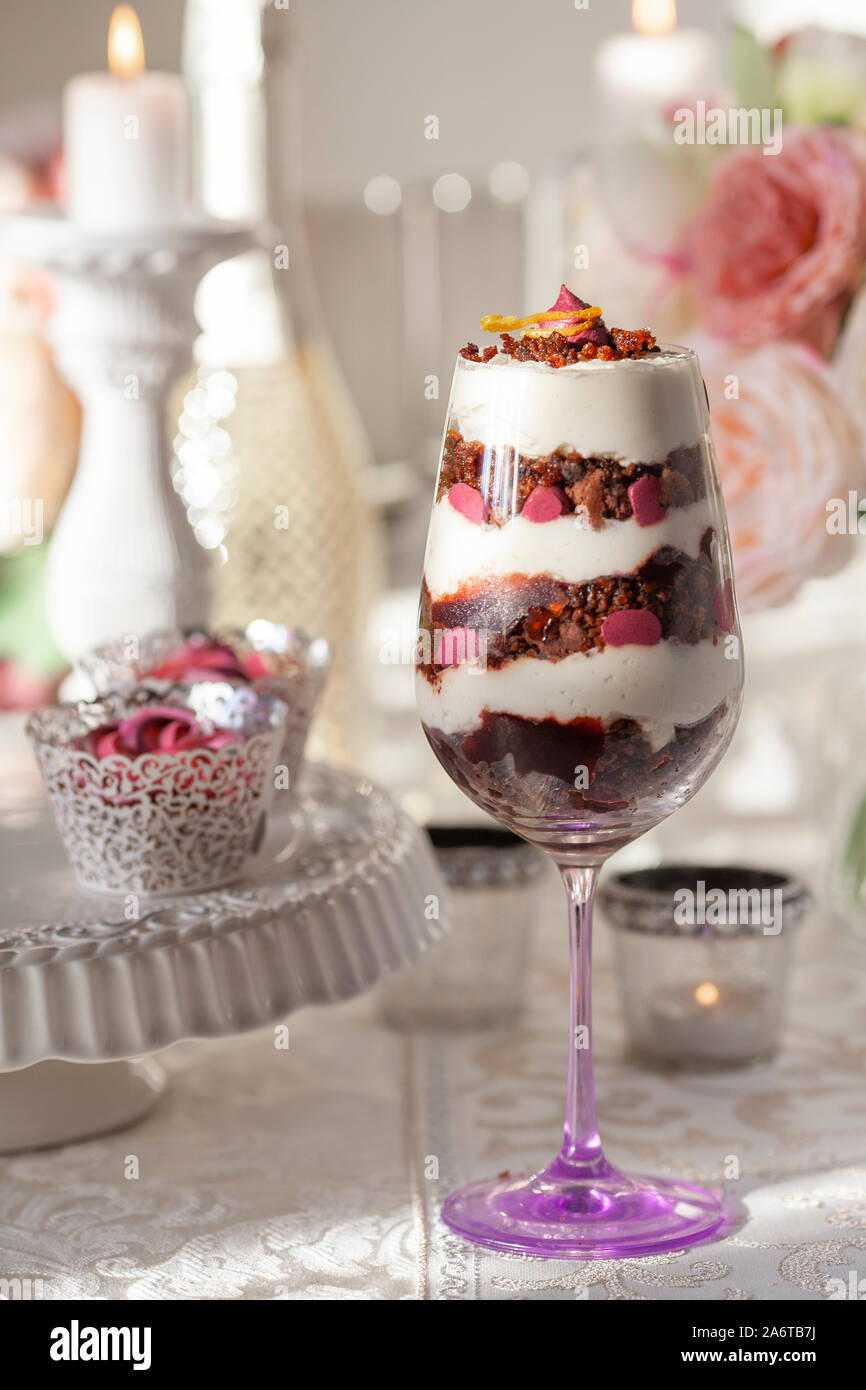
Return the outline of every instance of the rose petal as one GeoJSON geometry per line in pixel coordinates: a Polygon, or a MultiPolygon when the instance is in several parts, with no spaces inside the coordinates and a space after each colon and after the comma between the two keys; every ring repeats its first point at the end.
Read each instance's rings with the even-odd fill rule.
{"type": "Polygon", "coordinates": [[[770,159],[759,149],[746,148],[733,152],[717,165],[705,202],[688,234],[688,250],[696,300],[702,323],[715,337],[755,345],[778,337],[814,339],[828,307],[841,297],[843,303],[857,282],[866,252],[866,167],[860,135],[852,131],[810,128],[787,131],[782,148],[770,159]]]}
{"type": "Polygon", "coordinates": [[[622,609],[609,614],[602,623],[601,628],[602,637],[607,645],[617,648],[628,645],[651,646],[655,645],[661,640],[662,628],[659,619],[651,611],[640,609],[622,609]]]}

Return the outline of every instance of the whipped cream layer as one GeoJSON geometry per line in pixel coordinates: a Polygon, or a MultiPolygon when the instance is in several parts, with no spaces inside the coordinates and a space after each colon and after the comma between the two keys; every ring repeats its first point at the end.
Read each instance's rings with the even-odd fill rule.
{"type": "Polygon", "coordinates": [[[491,448],[513,448],[526,457],[540,457],[562,450],[575,450],[585,457],[613,457],[628,462],[654,463],[663,461],[676,448],[695,445],[709,427],[708,407],[695,357],[684,349],[668,348],[643,358],[606,362],[595,360],[558,368],[532,362],[521,362],[501,352],[487,364],[459,359],[452,387],[449,424],[468,441],[477,441],[491,448]]]}
{"type": "Polygon", "coordinates": [[[497,669],[461,664],[442,673],[435,688],[421,673],[416,673],[416,695],[422,723],[449,735],[470,733],[481,725],[483,711],[505,713],[533,720],[553,719],[565,724],[582,717],[598,718],[606,727],[619,717],[638,721],[653,749],[659,749],[672,739],[676,726],[688,726],[701,720],[738,689],[739,662],[725,657],[725,644],[704,641],[691,646],[665,641],[651,647],[631,646],[586,654],[577,653],[555,662],[524,656],[497,669]]]}
{"type": "Polygon", "coordinates": [[[461,589],[485,578],[544,574],[567,583],[581,584],[605,575],[632,573],[662,546],[670,546],[696,559],[702,539],[713,518],[706,498],[682,508],[671,509],[659,523],[643,527],[633,518],[606,521],[601,529],[593,529],[584,513],[577,512],[540,524],[516,515],[500,527],[493,525],[477,526],[455,509],[445,495],[433,508],[428,537],[424,576],[433,600],[453,595],[461,589]]]}

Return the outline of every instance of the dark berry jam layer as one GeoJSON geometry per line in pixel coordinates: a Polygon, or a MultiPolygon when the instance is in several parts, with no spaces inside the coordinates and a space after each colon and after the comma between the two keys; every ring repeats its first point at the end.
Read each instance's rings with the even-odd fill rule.
{"type": "Polygon", "coordinates": [[[657,640],[669,639],[690,645],[719,636],[720,631],[714,603],[718,580],[713,553],[715,532],[709,527],[703,537],[699,555],[695,559],[670,547],[659,548],[637,571],[626,575],[603,576],[581,584],[569,584],[545,575],[498,577],[461,590],[458,594],[433,601],[425,584],[422,594],[420,628],[430,636],[431,661],[419,668],[432,680],[442,668],[436,660],[435,631],[460,629],[484,634],[484,664],[493,669],[524,655],[555,661],[579,652],[605,650],[605,622],[614,612],[639,610],[653,614],[658,620],[657,640]]]}
{"type": "Polygon", "coordinates": [[[605,520],[625,520],[635,515],[633,485],[649,477],[659,505],[666,509],[684,507],[705,495],[704,471],[699,445],[675,449],[663,463],[625,463],[609,458],[587,458],[574,451],[555,453],[538,458],[527,458],[509,449],[491,449],[476,441],[468,441],[454,428],[447,432],[440,473],[437,500],[446,495],[454,484],[462,483],[477,489],[484,501],[486,522],[501,525],[521,510],[536,486],[558,489],[563,514],[585,510],[593,527],[599,529],[605,520]]]}
{"type": "Polygon", "coordinates": [[[691,779],[722,751],[727,741],[721,723],[731,715],[726,701],[704,719],[689,727],[678,727],[664,748],[653,749],[637,720],[621,718],[605,728],[599,719],[584,718],[565,725],[552,719],[532,720],[505,713],[484,712],[481,727],[466,735],[448,735],[425,725],[425,733],[434,751],[454,781],[479,804],[505,820],[509,809],[514,815],[581,815],[632,810],[642,802],[658,801],[689,789],[691,779]]]}

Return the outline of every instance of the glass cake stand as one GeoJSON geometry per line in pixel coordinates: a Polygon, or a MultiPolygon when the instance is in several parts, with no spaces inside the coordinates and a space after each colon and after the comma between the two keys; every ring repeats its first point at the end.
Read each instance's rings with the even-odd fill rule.
{"type": "Polygon", "coordinates": [[[124,917],[126,899],[83,891],[75,883],[27,749],[3,748],[0,784],[0,856],[5,891],[0,902],[0,1153],[71,1141],[129,1123],[148,1111],[165,1086],[162,1068],[146,1055],[181,1040],[231,1035],[278,1021],[300,1006],[346,999],[369,989],[384,973],[416,962],[447,925],[444,891],[426,837],[388,795],[364,779],[322,764],[307,765],[297,802],[276,801],[262,847],[243,880],[220,890],[142,901],[137,919],[124,917]],[[443,905],[439,918],[429,916],[430,894],[443,905]]]}

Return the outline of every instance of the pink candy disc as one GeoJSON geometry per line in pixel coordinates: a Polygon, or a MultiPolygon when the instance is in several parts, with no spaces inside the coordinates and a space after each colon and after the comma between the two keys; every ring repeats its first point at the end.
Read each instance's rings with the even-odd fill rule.
{"type": "Polygon", "coordinates": [[[602,636],[606,644],[612,647],[621,647],[629,645],[650,646],[657,644],[661,637],[662,630],[660,620],[651,611],[636,609],[622,609],[609,614],[604,620],[601,627],[602,636]]]}
{"type": "Polygon", "coordinates": [[[478,525],[484,524],[486,517],[484,501],[479,492],[474,488],[464,483],[455,483],[448,492],[448,499],[451,505],[471,522],[478,525]]]}
{"type": "Polygon", "coordinates": [[[563,502],[558,489],[540,485],[535,487],[528,497],[520,514],[527,520],[537,523],[542,523],[552,520],[561,515],[563,508],[563,502]]]}
{"type": "Polygon", "coordinates": [[[714,613],[718,624],[722,631],[729,633],[734,629],[734,616],[735,612],[733,590],[731,580],[725,580],[722,585],[718,587],[714,595],[713,604],[714,613]]]}
{"type": "Polygon", "coordinates": [[[627,490],[634,517],[640,526],[644,527],[656,524],[666,516],[666,510],[661,501],[661,491],[659,479],[651,474],[647,474],[631,485],[627,490]]]}

